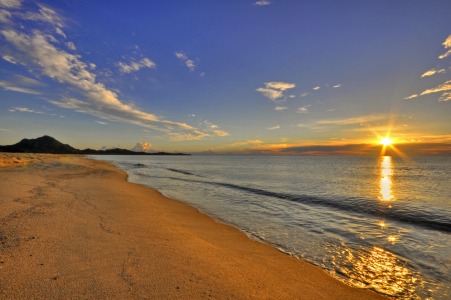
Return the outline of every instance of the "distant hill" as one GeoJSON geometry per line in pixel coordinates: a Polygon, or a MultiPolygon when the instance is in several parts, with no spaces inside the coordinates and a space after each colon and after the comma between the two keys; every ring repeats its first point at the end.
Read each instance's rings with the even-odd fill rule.
{"type": "Polygon", "coordinates": [[[158,152],[156,153],[136,152],[125,149],[118,149],[120,148],[105,150],[98,150],[88,149],[82,150],[76,149],[67,144],[64,144],[52,137],[46,135],[35,139],[24,139],[14,145],[0,146],[0,152],[31,153],[40,153],[63,154],[84,154],[107,155],[189,155],[191,154],[158,152]]]}

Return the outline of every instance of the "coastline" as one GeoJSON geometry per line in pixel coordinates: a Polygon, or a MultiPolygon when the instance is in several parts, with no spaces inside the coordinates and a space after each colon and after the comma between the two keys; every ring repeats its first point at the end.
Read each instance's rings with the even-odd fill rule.
{"type": "Polygon", "coordinates": [[[172,299],[179,298],[202,299],[206,298],[221,299],[389,299],[372,291],[353,288],[335,279],[320,268],[286,255],[267,245],[251,240],[234,227],[217,222],[188,204],[165,197],[154,189],[128,182],[127,175],[112,164],[75,155],[11,154],[2,153],[0,157],[0,188],[2,195],[0,202],[0,299],[73,298],[103,298],[124,299],[137,298],[172,299]]]}

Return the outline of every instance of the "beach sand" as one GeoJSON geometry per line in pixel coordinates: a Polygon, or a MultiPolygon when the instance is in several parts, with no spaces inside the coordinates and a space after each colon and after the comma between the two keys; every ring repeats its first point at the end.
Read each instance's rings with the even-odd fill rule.
{"type": "Polygon", "coordinates": [[[13,154],[2,153],[0,160],[0,299],[387,299],[372,291],[353,288],[338,281],[319,268],[284,254],[266,245],[252,241],[234,227],[218,223],[187,204],[166,198],[153,189],[127,182],[127,175],[107,162],[91,160],[79,155],[13,154]]]}

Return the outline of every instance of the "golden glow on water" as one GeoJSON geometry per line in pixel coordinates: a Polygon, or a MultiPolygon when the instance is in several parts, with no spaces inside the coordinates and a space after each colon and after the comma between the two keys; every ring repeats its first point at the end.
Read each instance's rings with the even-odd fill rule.
{"type": "Polygon", "coordinates": [[[352,278],[358,282],[368,284],[380,292],[382,292],[390,295],[403,294],[408,297],[414,295],[415,289],[415,283],[418,279],[418,275],[413,273],[411,270],[403,266],[394,254],[379,247],[374,246],[370,252],[359,257],[354,263],[352,278]]]}
{"type": "Polygon", "coordinates": [[[392,187],[393,166],[392,161],[392,157],[390,156],[385,156],[381,158],[381,163],[380,186],[380,192],[381,196],[378,198],[382,201],[389,201],[393,200],[392,187]]]}
{"type": "Polygon", "coordinates": [[[392,242],[396,241],[396,237],[392,236],[389,236],[388,239],[391,243],[392,242]]]}

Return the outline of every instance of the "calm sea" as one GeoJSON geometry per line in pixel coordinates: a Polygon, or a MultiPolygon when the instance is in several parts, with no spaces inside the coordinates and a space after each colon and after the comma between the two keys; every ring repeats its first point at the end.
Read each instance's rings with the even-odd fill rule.
{"type": "Polygon", "coordinates": [[[112,162],[129,175],[129,181],[155,188],[167,197],[185,202],[214,217],[237,227],[250,238],[270,245],[289,255],[309,262],[326,270],[333,276],[354,286],[376,290],[381,293],[407,299],[451,299],[451,158],[412,158],[408,160],[386,156],[378,158],[360,157],[290,157],[260,156],[90,156],[93,158],[112,162]]]}

